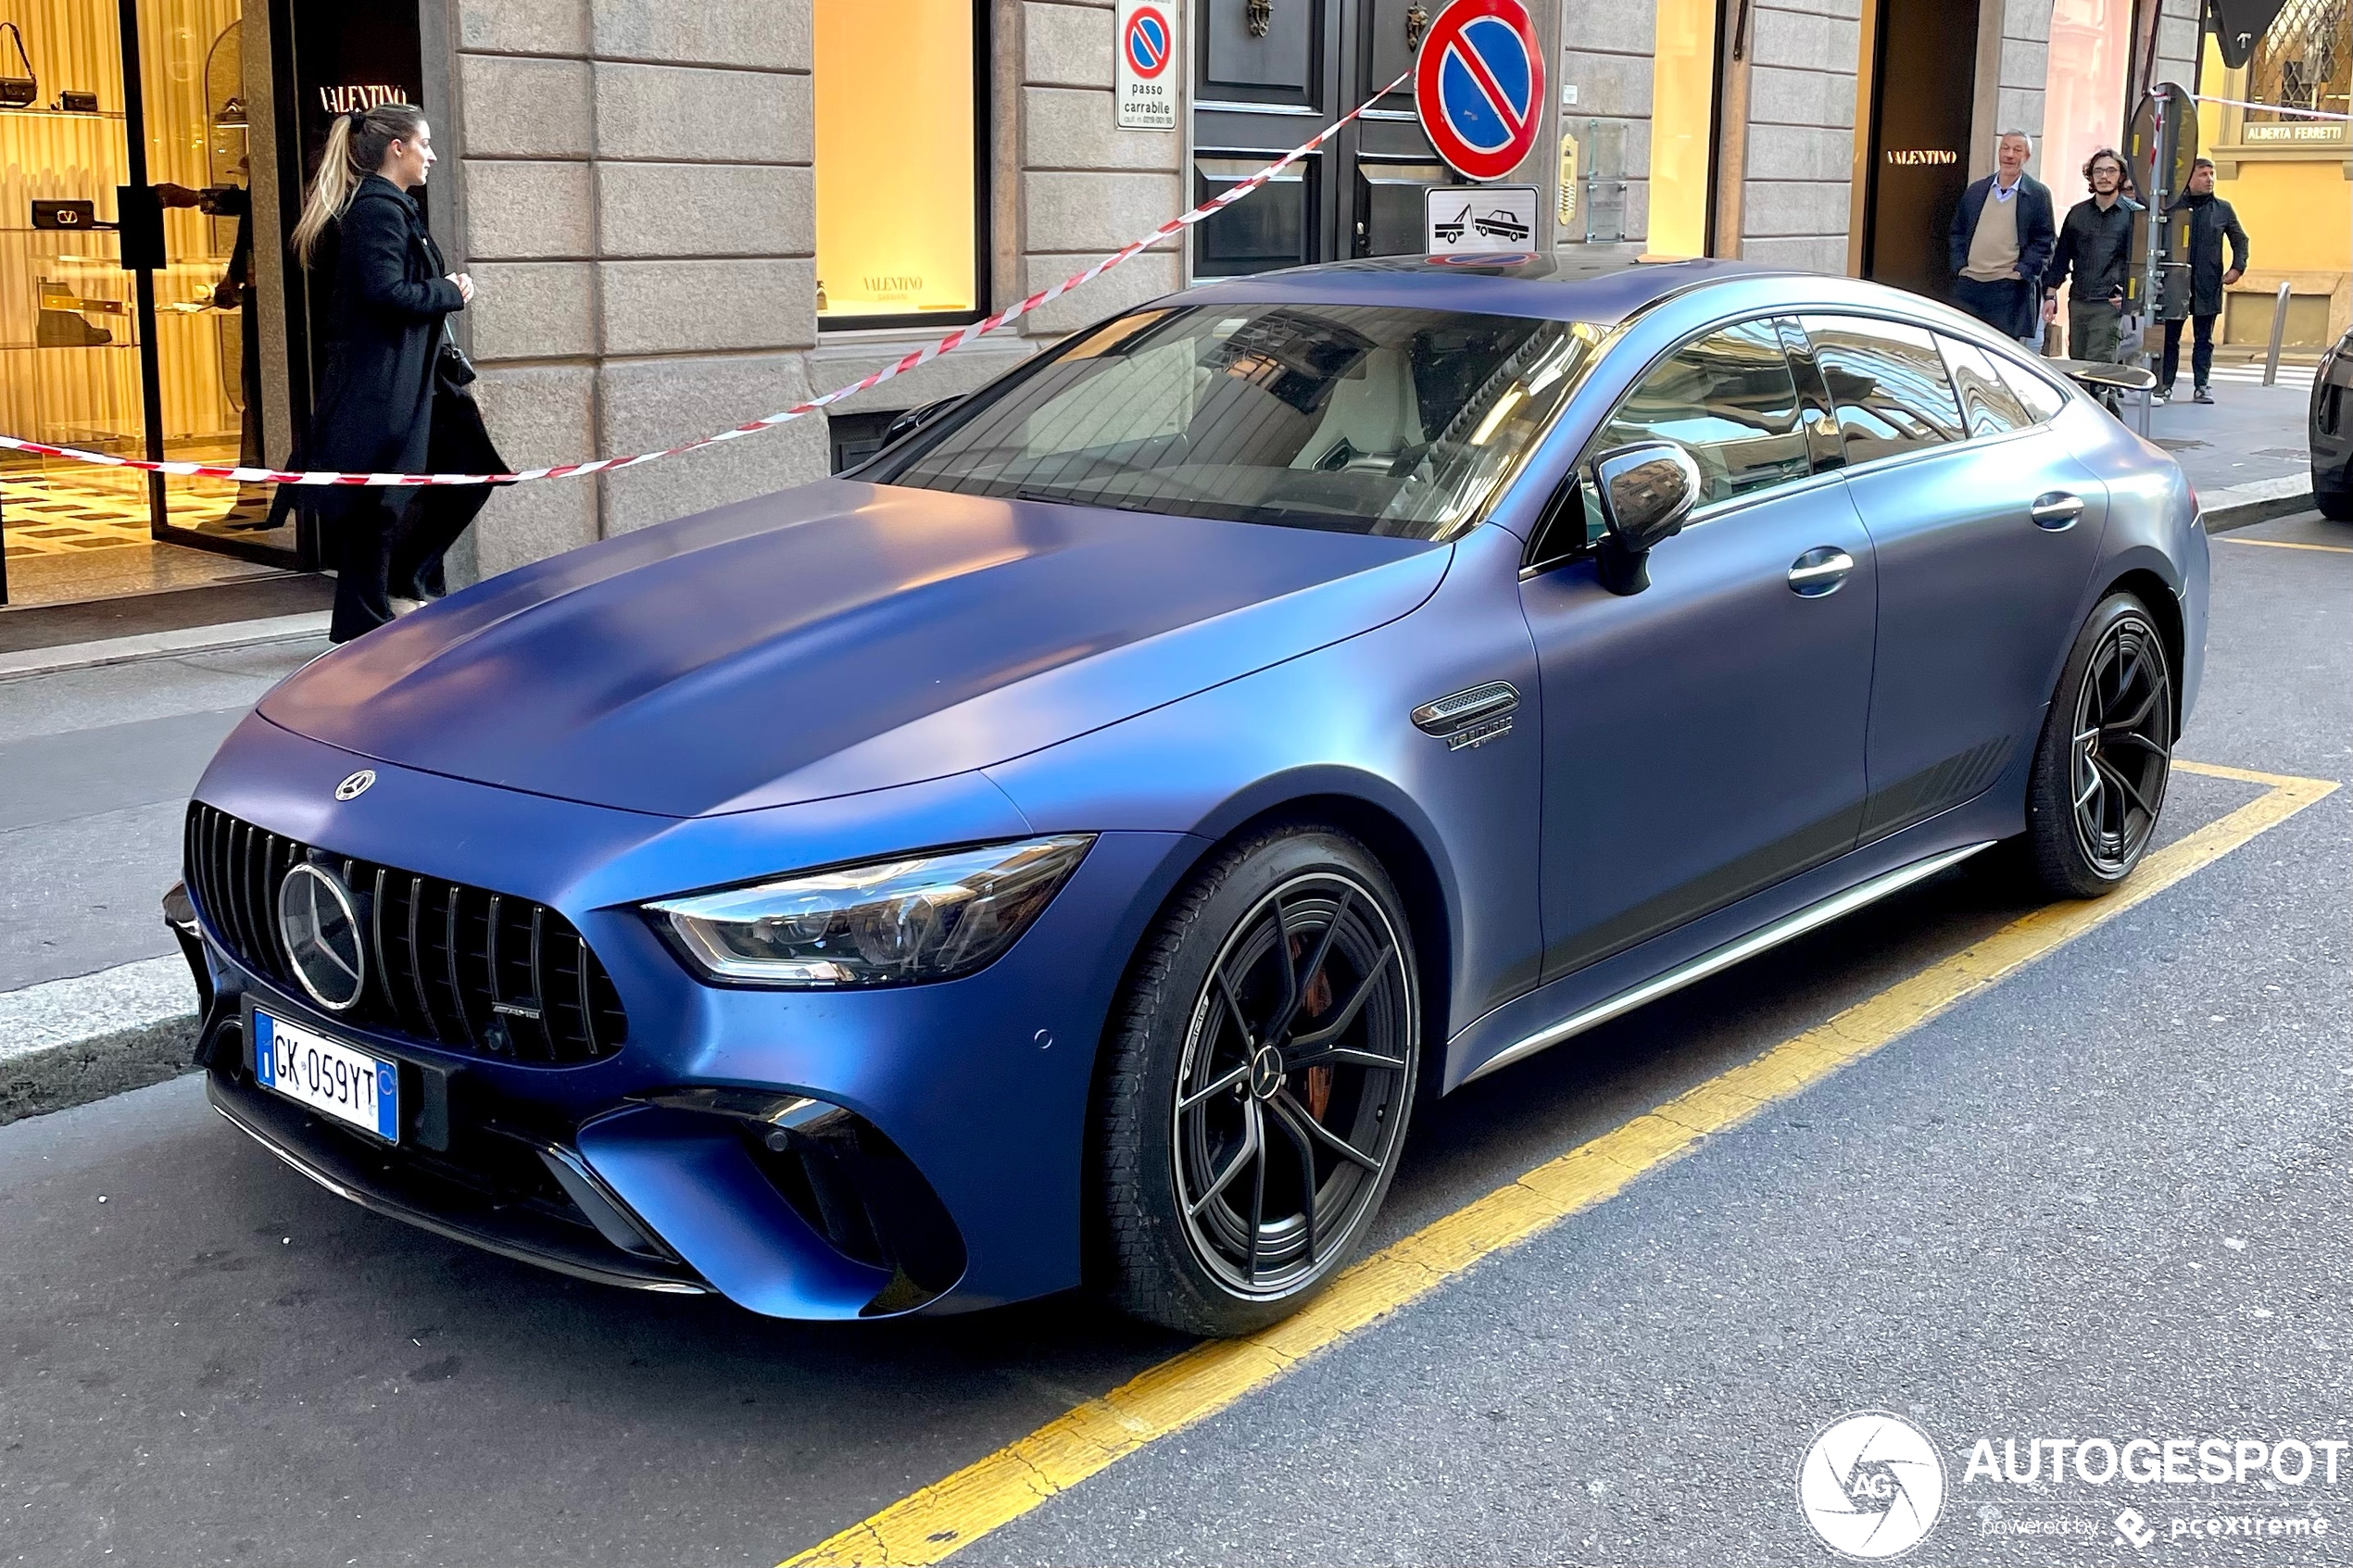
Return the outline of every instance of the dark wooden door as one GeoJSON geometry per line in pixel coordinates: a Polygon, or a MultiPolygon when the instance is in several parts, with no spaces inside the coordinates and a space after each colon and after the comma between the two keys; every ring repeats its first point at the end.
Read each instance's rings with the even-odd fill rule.
{"type": "MultiPolygon", "coordinates": [[[[1192,199],[1205,201],[1365,101],[1407,69],[1423,19],[1443,8],[1443,0],[1202,0],[1194,6],[1192,199]]],[[[1355,256],[1417,253],[1423,249],[1422,190],[1453,180],[1419,128],[1408,82],[1315,153],[1193,231],[1195,277],[1227,276],[1355,256]]]]}

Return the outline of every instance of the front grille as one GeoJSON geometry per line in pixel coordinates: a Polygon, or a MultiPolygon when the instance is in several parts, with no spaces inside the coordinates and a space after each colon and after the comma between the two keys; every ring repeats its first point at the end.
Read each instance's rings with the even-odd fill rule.
{"type": "Polygon", "coordinates": [[[296,862],[310,859],[337,873],[356,897],[366,947],[366,985],[360,1000],[346,1017],[446,1048],[527,1063],[566,1065],[606,1058],[620,1050],[626,1035],[626,1016],[610,977],[584,939],[559,911],[535,902],[316,849],[199,803],[191,803],[185,828],[185,880],[212,935],[242,963],[296,995],[299,993],[277,933],[276,890],[296,862]]]}

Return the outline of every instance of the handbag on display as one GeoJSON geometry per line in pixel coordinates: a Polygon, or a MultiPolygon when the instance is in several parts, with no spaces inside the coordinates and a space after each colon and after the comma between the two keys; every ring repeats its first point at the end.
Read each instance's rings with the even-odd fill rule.
{"type": "Polygon", "coordinates": [[[37,76],[32,66],[19,28],[14,21],[0,21],[0,30],[5,30],[12,38],[22,67],[21,76],[0,76],[0,107],[19,107],[31,106],[37,102],[39,93],[37,76]]]}

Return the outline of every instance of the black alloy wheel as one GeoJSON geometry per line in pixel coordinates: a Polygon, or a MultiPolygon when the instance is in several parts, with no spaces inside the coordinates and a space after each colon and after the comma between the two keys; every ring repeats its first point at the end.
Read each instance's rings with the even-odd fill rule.
{"type": "Polygon", "coordinates": [[[1355,842],[1320,829],[1296,829],[1255,839],[1221,857],[1177,902],[1139,967],[1114,1053],[1099,1139],[1112,1292],[1126,1311],[1187,1332],[1244,1333],[1291,1311],[1356,1250],[1395,1171],[1420,1064],[1417,978],[1403,912],[1380,866],[1355,842]]]}
{"type": "Polygon", "coordinates": [[[2120,883],[2139,862],[2154,834],[2170,776],[2174,719],[2172,677],[2165,639],[2139,598],[2120,593],[2101,602],[2077,639],[2045,723],[2030,787],[2029,838],[2038,876],[2048,890],[2065,897],[2095,897],[2120,883]]]}

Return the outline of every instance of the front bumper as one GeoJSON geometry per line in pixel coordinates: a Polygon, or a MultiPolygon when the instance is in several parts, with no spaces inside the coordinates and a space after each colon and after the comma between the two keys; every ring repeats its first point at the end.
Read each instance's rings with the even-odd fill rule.
{"type": "Polygon", "coordinates": [[[541,902],[575,924],[608,969],[628,1015],[625,1045],[602,1060],[562,1066],[468,1055],[381,1027],[324,1016],[225,951],[211,912],[198,908],[195,943],[213,995],[205,1041],[213,1098],[225,1115],[313,1180],[381,1212],[568,1273],[645,1288],[712,1291],[771,1316],[836,1318],[996,1304],[1076,1285],[1087,1108],[1094,1054],[1128,951],[1190,852],[1182,834],[1105,834],[1030,931],[990,968],[953,983],[856,993],[710,986],[689,973],[635,910],[641,901],[701,886],[922,846],[1026,835],[1028,825],[987,782],[970,776],[847,799],[684,822],[556,801],[373,763],[379,781],[355,801],[333,803],[333,785],[365,759],[250,720],[230,739],[195,793],[207,805],[321,849],[541,902]],[[242,1009],[250,1000],[400,1061],[405,1103],[426,1119],[398,1152],[320,1120],[253,1083],[242,1009]],[[776,1128],[745,1109],[763,1099],[814,1101],[776,1128]],[[565,1188],[565,1164],[621,1223],[565,1188]],[[744,1092],[724,1108],[685,1093],[700,1087],[744,1092]]]}
{"type": "Polygon", "coordinates": [[[673,1257],[635,1256],[615,1247],[592,1225],[570,1223],[546,1204],[501,1195],[469,1173],[441,1173],[415,1160],[373,1153],[357,1138],[338,1137],[313,1115],[256,1085],[247,1073],[215,1071],[208,1075],[208,1097],[222,1116],[296,1171],[335,1195],[393,1219],[520,1261],[600,1284],[674,1294],[703,1295],[709,1286],[673,1257]]]}

